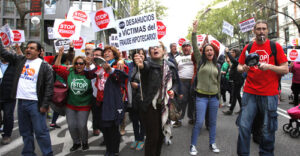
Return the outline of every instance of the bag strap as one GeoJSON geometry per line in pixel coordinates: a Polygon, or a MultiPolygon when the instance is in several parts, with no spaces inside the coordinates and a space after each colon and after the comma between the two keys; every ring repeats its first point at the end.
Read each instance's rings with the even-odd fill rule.
{"type": "Polygon", "coordinates": [[[277,54],[276,43],[272,41],[270,41],[270,45],[272,53],[270,56],[271,58],[272,54],[274,56],[275,64],[276,65],[278,65],[277,60],[277,54]]]}

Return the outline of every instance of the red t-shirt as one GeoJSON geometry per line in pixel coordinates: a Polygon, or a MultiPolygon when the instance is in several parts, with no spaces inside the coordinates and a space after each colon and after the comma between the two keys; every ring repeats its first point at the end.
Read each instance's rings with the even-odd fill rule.
{"type": "Polygon", "coordinates": [[[46,56],[45,55],[44,60],[50,64],[51,65],[54,63],[53,60],[54,62],[55,56],[46,56]]]}
{"type": "MultiPolygon", "coordinates": [[[[259,67],[255,66],[254,67],[250,67],[250,69],[248,72],[247,77],[244,88],[244,92],[257,95],[268,96],[272,96],[277,95],[279,94],[278,89],[278,82],[280,77],[281,76],[276,73],[270,70],[263,71],[257,68],[259,67]]],[[[249,54],[255,52],[260,56],[259,62],[262,63],[266,63],[270,64],[275,65],[275,57],[273,56],[269,57],[272,53],[270,45],[270,40],[267,40],[265,43],[260,45],[255,42],[254,42],[250,51],[249,54]]],[[[284,54],[284,52],[280,44],[276,43],[277,55],[277,61],[278,65],[287,62],[287,58],[284,54]]],[[[242,65],[245,64],[245,51],[247,50],[248,44],[243,50],[239,59],[239,63],[242,65]]]]}

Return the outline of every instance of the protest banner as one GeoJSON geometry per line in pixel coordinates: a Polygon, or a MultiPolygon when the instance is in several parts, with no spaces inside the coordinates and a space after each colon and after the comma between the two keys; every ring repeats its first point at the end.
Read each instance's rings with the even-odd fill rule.
{"type": "Polygon", "coordinates": [[[3,27],[1,27],[0,31],[0,35],[2,42],[3,46],[10,46],[12,44],[13,36],[12,30],[10,28],[8,24],[4,25],[3,27]]]}
{"type": "Polygon", "coordinates": [[[116,23],[113,12],[112,7],[106,7],[108,8],[104,8],[95,12],[90,13],[90,18],[94,32],[98,32],[99,31],[108,29],[116,27],[116,23]]]}
{"type": "Polygon", "coordinates": [[[54,44],[56,52],[58,52],[61,47],[64,46],[64,53],[67,53],[69,49],[70,45],[69,45],[71,41],[69,40],[71,39],[56,39],[55,41],[54,39],[54,44]]]}
{"type": "Polygon", "coordinates": [[[225,46],[212,36],[210,35],[209,34],[208,39],[209,43],[213,45],[213,46],[217,48],[218,51],[219,49],[219,56],[222,54],[224,54],[225,48],[225,46]]]}
{"type": "Polygon", "coordinates": [[[178,42],[178,45],[181,46],[182,46],[185,41],[186,43],[186,39],[184,38],[180,38],[178,42]]]}
{"type": "Polygon", "coordinates": [[[157,27],[158,35],[158,39],[160,39],[166,35],[166,27],[162,21],[157,21],[157,27]]]}
{"type": "Polygon", "coordinates": [[[293,46],[299,46],[299,43],[300,39],[298,38],[292,38],[292,40],[290,40],[290,44],[293,46]]]}
{"type": "Polygon", "coordinates": [[[156,17],[155,13],[149,13],[141,15],[130,17],[123,19],[118,20],[117,23],[118,24],[117,29],[119,42],[120,50],[123,51],[141,48],[153,46],[157,46],[159,42],[158,41],[157,34],[156,17]]]}
{"type": "Polygon", "coordinates": [[[240,28],[241,32],[246,33],[244,32],[251,31],[252,30],[255,24],[255,20],[254,17],[249,19],[248,19],[239,23],[240,28]]]}
{"type": "Polygon", "coordinates": [[[111,36],[109,38],[109,43],[110,45],[115,47],[118,48],[119,48],[119,45],[118,34],[111,34],[111,36]]]}
{"type": "Polygon", "coordinates": [[[232,37],[233,37],[234,29],[234,27],[229,23],[225,21],[223,21],[223,25],[222,32],[232,37]]]}
{"type": "Polygon", "coordinates": [[[61,19],[55,19],[53,30],[54,34],[54,38],[60,39],[64,39],[77,40],[79,39],[81,30],[81,23],[76,21],[67,20],[61,19]]]}
{"type": "Polygon", "coordinates": [[[18,43],[25,42],[25,37],[24,30],[12,30],[13,34],[13,42],[18,43]]]}
{"type": "Polygon", "coordinates": [[[201,46],[203,44],[206,37],[206,34],[201,34],[196,36],[197,38],[197,42],[198,46],[201,46]]]}
{"type": "Polygon", "coordinates": [[[54,36],[53,27],[47,27],[48,37],[48,39],[54,39],[54,36]]]}
{"type": "Polygon", "coordinates": [[[103,49],[104,49],[104,43],[102,42],[98,44],[97,43],[97,47],[103,49]]]}
{"type": "Polygon", "coordinates": [[[300,50],[298,49],[288,49],[287,56],[289,61],[298,61],[296,62],[300,61],[300,56],[299,58],[300,50]]]}
{"type": "Polygon", "coordinates": [[[30,16],[36,16],[41,15],[41,7],[42,3],[41,0],[31,0],[30,5],[30,12],[31,10],[30,16]]]}
{"type": "Polygon", "coordinates": [[[79,40],[73,40],[74,48],[75,49],[85,49],[85,45],[86,39],[83,37],[79,37],[79,40]]]}
{"type": "Polygon", "coordinates": [[[90,27],[90,19],[87,13],[81,10],[74,7],[71,7],[69,10],[67,18],[69,20],[77,21],[83,23],[81,24],[87,27],[90,27]]]}

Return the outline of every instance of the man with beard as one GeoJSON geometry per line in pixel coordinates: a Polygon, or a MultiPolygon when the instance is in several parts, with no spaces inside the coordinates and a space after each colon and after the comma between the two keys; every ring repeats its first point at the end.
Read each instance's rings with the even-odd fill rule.
{"type": "Polygon", "coordinates": [[[261,130],[262,134],[261,142],[259,148],[260,155],[274,155],[275,132],[277,129],[277,117],[278,89],[280,75],[288,73],[288,64],[287,59],[281,46],[277,43],[275,44],[277,53],[274,55],[270,41],[267,37],[268,31],[268,25],[266,21],[258,20],[255,25],[253,31],[256,36],[255,41],[249,46],[253,46],[248,51],[248,44],[244,49],[239,59],[238,72],[247,72],[247,76],[244,89],[241,112],[237,120],[237,124],[239,127],[239,132],[237,148],[237,154],[241,156],[246,156],[250,155],[250,144],[251,128],[254,123],[253,122],[256,115],[260,115],[263,126],[261,130]],[[254,66],[248,66],[245,62],[247,55],[252,53],[255,53],[259,55],[259,64],[254,66]]]}

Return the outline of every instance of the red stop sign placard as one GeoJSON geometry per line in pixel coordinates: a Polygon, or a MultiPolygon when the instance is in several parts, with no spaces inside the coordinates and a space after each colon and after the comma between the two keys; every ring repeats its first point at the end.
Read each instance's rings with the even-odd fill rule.
{"type": "Polygon", "coordinates": [[[197,35],[197,42],[202,42],[204,40],[204,36],[202,35],[197,35]]]}
{"type": "Polygon", "coordinates": [[[82,37],[80,37],[79,40],[73,40],[74,48],[77,49],[82,49],[83,43],[84,42],[82,37]]]}
{"type": "Polygon", "coordinates": [[[297,59],[298,55],[298,54],[297,50],[291,50],[289,56],[291,61],[292,60],[293,61],[297,59]]]}
{"type": "Polygon", "coordinates": [[[10,43],[10,42],[9,38],[7,34],[3,32],[2,33],[1,31],[0,36],[2,40],[2,42],[4,46],[8,46],[10,43]]]}
{"type": "Polygon", "coordinates": [[[216,40],[211,40],[210,42],[213,46],[219,50],[220,48],[220,43],[216,40]]]}
{"type": "Polygon", "coordinates": [[[18,31],[16,30],[14,30],[12,31],[14,36],[13,40],[16,42],[20,41],[22,37],[22,34],[18,31]]]}
{"type": "Polygon", "coordinates": [[[164,36],[166,35],[166,27],[161,21],[157,21],[157,25],[158,39],[160,39],[164,36]]]}
{"type": "Polygon", "coordinates": [[[75,21],[81,21],[82,23],[86,22],[88,17],[86,13],[80,10],[76,11],[75,11],[72,16],[75,21]]]}
{"type": "Polygon", "coordinates": [[[65,21],[61,23],[58,28],[58,33],[63,37],[68,38],[72,36],[74,33],[75,35],[75,31],[76,27],[72,21],[65,21]]]}
{"type": "Polygon", "coordinates": [[[99,43],[97,47],[101,48],[102,50],[103,48],[103,43],[99,43]]]}
{"type": "Polygon", "coordinates": [[[107,27],[110,21],[109,16],[105,11],[101,10],[99,11],[97,11],[95,15],[95,19],[94,19],[97,26],[101,29],[103,29],[107,27]]]}
{"type": "Polygon", "coordinates": [[[186,40],[187,39],[181,38],[180,38],[178,42],[179,46],[183,46],[182,45],[186,40]]]}

